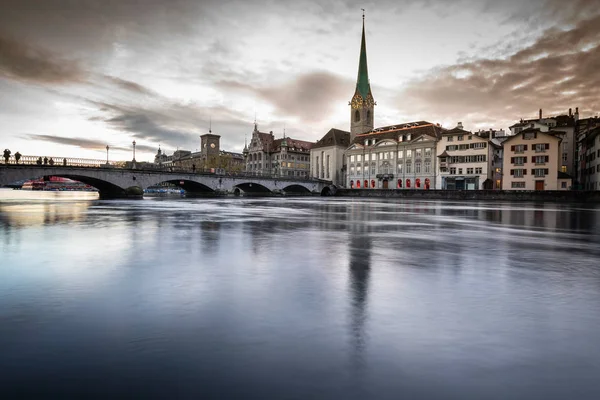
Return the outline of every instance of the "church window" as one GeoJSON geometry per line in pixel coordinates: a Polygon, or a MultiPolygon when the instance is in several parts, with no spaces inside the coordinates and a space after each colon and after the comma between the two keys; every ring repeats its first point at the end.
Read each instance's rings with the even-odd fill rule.
{"type": "Polygon", "coordinates": [[[368,182],[369,181],[365,179],[364,182],[364,188],[368,188],[369,187],[368,182]]]}
{"type": "Polygon", "coordinates": [[[360,120],[360,114],[359,110],[356,110],[354,116],[354,118],[355,122],[359,122],[360,120]]]}
{"type": "Polygon", "coordinates": [[[368,123],[371,119],[371,111],[369,110],[367,110],[367,121],[368,123]]]}

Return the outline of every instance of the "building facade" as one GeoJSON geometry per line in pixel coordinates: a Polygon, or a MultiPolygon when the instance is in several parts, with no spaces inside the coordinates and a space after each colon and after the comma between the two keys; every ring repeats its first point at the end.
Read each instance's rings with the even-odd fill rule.
{"type": "Polygon", "coordinates": [[[440,179],[436,180],[436,189],[459,190],[469,190],[498,189],[494,174],[497,159],[494,152],[496,145],[490,140],[463,129],[462,122],[456,128],[444,131],[437,147],[440,179]]]}
{"type": "Polygon", "coordinates": [[[346,187],[368,189],[433,189],[436,184],[437,159],[436,154],[436,143],[442,132],[442,128],[426,121],[422,121],[406,124],[379,128],[371,132],[360,134],[354,138],[354,142],[346,151],[347,176],[346,187]]]}
{"type": "Polygon", "coordinates": [[[245,162],[245,168],[246,172],[256,175],[280,176],[306,178],[309,177],[310,169],[310,151],[314,143],[286,137],[279,139],[275,139],[272,131],[268,133],[260,132],[256,123],[255,124],[250,143],[244,147],[243,155],[245,162]]]}
{"type": "Polygon", "coordinates": [[[341,186],[345,186],[346,176],[346,167],[344,153],[350,144],[350,132],[335,129],[331,129],[327,134],[313,145],[310,151],[310,169],[312,178],[322,179],[331,181],[334,185],[341,186]]]}
{"type": "Polygon", "coordinates": [[[571,178],[563,172],[559,173],[562,152],[561,139],[551,133],[543,132],[539,129],[531,128],[521,131],[517,134],[507,139],[503,144],[504,153],[503,160],[503,190],[566,190],[570,189],[571,178]]]}

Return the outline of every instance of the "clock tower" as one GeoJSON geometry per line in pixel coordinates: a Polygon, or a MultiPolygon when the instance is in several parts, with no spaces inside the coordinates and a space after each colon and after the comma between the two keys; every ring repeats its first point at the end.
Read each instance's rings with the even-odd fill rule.
{"type": "Polygon", "coordinates": [[[212,156],[218,156],[220,151],[220,136],[213,134],[211,130],[209,130],[209,133],[200,136],[201,140],[201,154],[202,158],[206,159],[212,156]]]}
{"type": "Polygon", "coordinates": [[[372,131],[374,127],[374,107],[376,104],[371,91],[368,73],[365,34],[364,12],[363,19],[362,36],[360,53],[358,74],[356,88],[355,92],[349,104],[351,107],[351,134],[350,141],[352,142],[356,135],[372,131]]]}

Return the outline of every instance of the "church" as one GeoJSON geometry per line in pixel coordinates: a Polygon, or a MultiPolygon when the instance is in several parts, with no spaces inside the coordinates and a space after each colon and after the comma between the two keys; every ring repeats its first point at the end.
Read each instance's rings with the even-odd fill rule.
{"type": "Polygon", "coordinates": [[[436,153],[436,144],[445,130],[440,126],[426,121],[407,122],[384,127],[374,128],[374,109],[377,104],[371,90],[368,72],[364,16],[356,88],[350,102],[350,132],[332,129],[311,148],[311,177],[332,181],[334,185],[350,188],[364,188],[393,189],[399,188],[416,189],[432,189],[436,187],[436,173],[438,161],[436,153]]]}

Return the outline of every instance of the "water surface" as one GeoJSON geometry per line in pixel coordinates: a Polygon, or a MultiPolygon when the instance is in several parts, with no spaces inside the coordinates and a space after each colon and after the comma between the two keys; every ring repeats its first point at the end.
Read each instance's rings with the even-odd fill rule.
{"type": "Polygon", "coordinates": [[[115,397],[333,399],[434,399],[600,399],[600,208],[584,205],[423,201],[319,198],[213,199],[148,198],[142,201],[99,201],[94,193],[45,193],[0,190],[0,388],[10,396],[61,398],[77,396],[115,397]]]}

